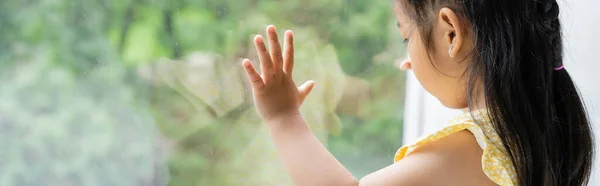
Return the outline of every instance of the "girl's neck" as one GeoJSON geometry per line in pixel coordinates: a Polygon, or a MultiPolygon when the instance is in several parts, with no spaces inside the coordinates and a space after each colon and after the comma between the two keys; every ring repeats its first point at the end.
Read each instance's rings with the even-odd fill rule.
{"type": "Polygon", "coordinates": [[[473,105],[467,107],[462,109],[464,112],[468,112],[478,110],[486,109],[485,98],[484,100],[484,95],[479,95],[478,98],[480,99],[475,99],[473,100],[478,100],[474,102],[473,105]]]}

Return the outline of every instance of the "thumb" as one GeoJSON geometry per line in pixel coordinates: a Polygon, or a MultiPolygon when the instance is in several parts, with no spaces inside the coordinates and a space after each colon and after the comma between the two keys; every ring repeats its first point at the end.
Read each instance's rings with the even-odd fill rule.
{"type": "Polygon", "coordinates": [[[306,82],[305,83],[298,87],[298,90],[300,95],[300,99],[299,100],[301,105],[303,103],[305,99],[313,89],[315,86],[316,84],[317,83],[311,80],[306,82]]]}

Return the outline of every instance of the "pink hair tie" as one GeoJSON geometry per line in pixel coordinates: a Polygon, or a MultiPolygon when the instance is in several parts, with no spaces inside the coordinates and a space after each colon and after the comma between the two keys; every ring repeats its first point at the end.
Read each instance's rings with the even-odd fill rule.
{"type": "Polygon", "coordinates": [[[564,65],[559,66],[561,67],[554,68],[554,70],[558,71],[564,69],[564,65]]]}

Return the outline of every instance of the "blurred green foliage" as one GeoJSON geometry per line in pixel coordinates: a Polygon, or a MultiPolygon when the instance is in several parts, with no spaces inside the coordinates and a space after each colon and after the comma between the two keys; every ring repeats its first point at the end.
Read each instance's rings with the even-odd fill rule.
{"type": "Polygon", "coordinates": [[[301,110],[314,131],[340,160],[358,177],[390,164],[394,153],[401,143],[403,83],[403,74],[392,68],[393,61],[403,55],[389,1],[332,0],[29,0],[2,0],[0,4],[0,127],[0,185],[289,185],[289,180],[284,173],[260,120],[253,109],[251,97],[238,64],[241,58],[256,59],[251,40],[254,34],[262,33],[266,24],[275,24],[280,30],[293,29],[297,38],[297,66],[295,78],[299,82],[311,79],[317,80],[318,86],[301,110]]]}

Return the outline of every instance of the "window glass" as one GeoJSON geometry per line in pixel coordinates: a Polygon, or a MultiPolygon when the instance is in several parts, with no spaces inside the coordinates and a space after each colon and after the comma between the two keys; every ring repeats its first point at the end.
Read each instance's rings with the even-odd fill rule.
{"type": "Polygon", "coordinates": [[[281,34],[288,29],[294,30],[296,38],[296,67],[294,79],[299,83],[314,79],[318,84],[301,109],[312,130],[328,148],[358,178],[392,163],[394,152],[401,146],[404,90],[404,74],[394,67],[394,62],[402,57],[405,50],[396,27],[391,1],[331,0],[94,0],[2,0],[0,4],[0,145],[0,185],[229,185],[292,185],[285,173],[263,125],[254,108],[249,85],[240,64],[243,57],[258,62],[252,40],[254,34],[263,34],[268,23],[276,25],[281,34]]]}

